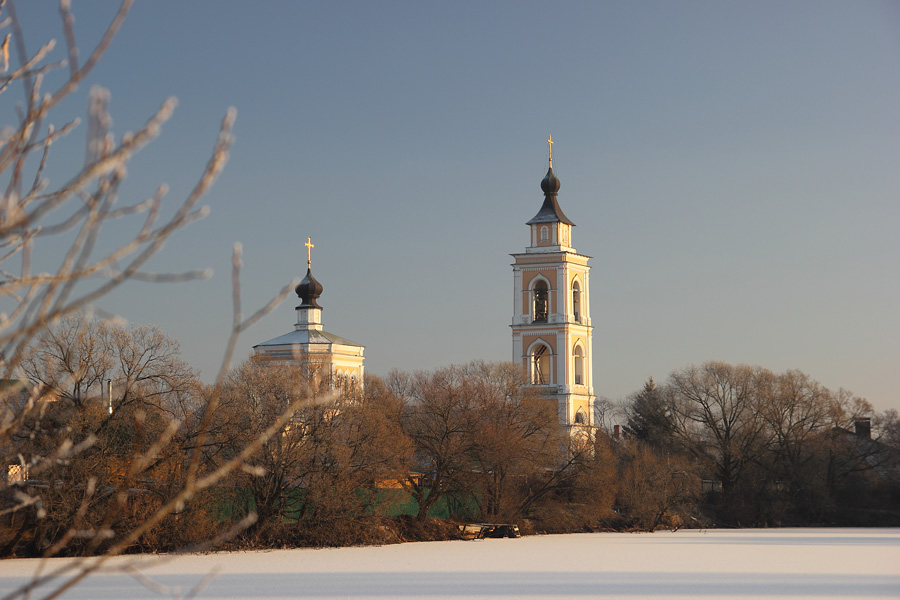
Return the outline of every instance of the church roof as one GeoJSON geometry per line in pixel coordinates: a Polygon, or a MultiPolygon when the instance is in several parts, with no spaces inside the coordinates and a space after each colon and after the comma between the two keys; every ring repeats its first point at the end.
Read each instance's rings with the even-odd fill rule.
{"type": "Polygon", "coordinates": [[[538,213],[530,220],[525,224],[530,225],[540,223],[560,222],[574,226],[574,222],[567,218],[558,204],[557,193],[560,187],[560,182],[553,172],[551,166],[541,183],[541,187],[545,195],[544,201],[538,213]]]}
{"type": "Polygon", "coordinates": [[[310,329],[299,329],[261,343],[254,346],[254,348],[266,346],[300,345],[309,344],[333,344],[349,346],[365,347],[361,345],[325,331],[310,329]]]}

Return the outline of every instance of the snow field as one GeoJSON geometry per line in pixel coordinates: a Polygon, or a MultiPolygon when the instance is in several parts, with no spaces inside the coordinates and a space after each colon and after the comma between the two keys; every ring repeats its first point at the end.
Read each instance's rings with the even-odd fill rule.
{"type": "MultiPolygon", "coordinates": [[[[900,598],[900,529],[771,529],[763,530],[687,530],[649,534],[606,533],[533,536],[523,538],[400,544],[391,546],[330,549],[308,549],[192,555],[118,557],[64,597],[102,600],[118,598],[168,598],[184,596],[208,579],[196,598],[245,599],[421,598],[431,600],[471,598],[663,598],[669,600],[694,598],[789,599],[824,598],[900,598]]],[[[26,582],[39,566],[38,560],[0,560],[0,591],[7,593],[26,582]]],[[[44,572],[64,564],[70,559],[53,559],[43,566],[44,572]]]]}

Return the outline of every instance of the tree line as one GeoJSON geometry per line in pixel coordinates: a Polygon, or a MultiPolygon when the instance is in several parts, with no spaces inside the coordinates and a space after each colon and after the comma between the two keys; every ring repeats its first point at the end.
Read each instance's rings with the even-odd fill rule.
{"type": "Polygon", "coordinates": [[[350,385],[312,367],[250,358],[231,370],[215,385],[203,385],[180,356],[178,344],[155,327],[119,325],[73,316],[42,332],[22,365],[30,383],[5,399],[6,422],[19,421],[1,449],[7,464],[23,476],[4,487],[5,513],[0,521],[0,555],[95,554],[127,539],[129,551],[178,549],[220,539],[241,547],[328,545],[453,536],[453,522],[515,522],[526,531],[567,531],[698,526],[765,526],[815,524],[888,524],[897,522],[897,412],[876,415],[867,402],[845,391],[831,392],[797,370],[776,374],[762,368],[713,362],[681,369],[659,386],[652,379],[619,407],[624,427],[563,427],[554,401],[541,397],[516,364],[475,362],[413,373],[394,371],[384,378],[369,376],[363,386],[350,385]],[[173,503],[192,483],[219,474],[215,482],[173,503]],[[154,528],[132,535],[165,506],[174,506],[154,528]],[[28,408],[28,397],[37,388],[45,401],[28,408]]]}
{"type": "Polygon", "coordinates": [[[3,396],[7,420],[17,421],[0,448],[7,465],[22,476],[4,486],[7,510],[0,522],[1,555],[92,554],[128,538],[131,550],[169,550],[199,543],[241,524],[236,543],[258,546],[293,544],[336,544],[420,534],[438,507],[454,519],[505,521],[543,517],[574,502],[599,518],[612,502],[610,464],[589,431],[573,437],[558,425],[556,405],[536,395],[515,364],[478,362],[417,373],[391,372],[387,378],[368,377],[364,386],[347,385],[312,367],[249,359],[232,369],[216,384],[204,386],[180,356],[178,344],[155,327],[118,325],[71,316],[42,332],[22,365],[29,383],[6,382],[21,389],[3,396]],[[196,481],[223,472],[215,484],[193,493],[154,528],[131,535],[196,481]],[[408,522],[385,525],[385,519],[406,513],[408,522]]]}
{"type": "Polygon", "coordinates": [[[900,423],[896,409],[877,414],[869,403],[845,390],[831,391],[797,369],[776,373],[761,367],[711,362],[673,372],[664,384],[658,386],[651,378],[624,406],[626,441],[657,462],[665,460],[706,481],[704,492],[690,508],[716,523],[727,525],[764,526],[825,524],[866,525],[899,523],[900,457],[898,450],[900,423]]]}

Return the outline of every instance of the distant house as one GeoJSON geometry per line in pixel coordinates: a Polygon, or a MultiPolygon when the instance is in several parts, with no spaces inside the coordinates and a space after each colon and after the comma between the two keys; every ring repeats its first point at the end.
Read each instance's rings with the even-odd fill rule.
{"type": "Polygon", "coordinates": [[[837,427],[833,429],[833,436],[838,445],[850,451],[848,455],[858,462],[857,471],[870,470],[881,479],[900,483],[900,449],[890,446],[872,438],[871,433],[871,420],[867,418],[860,418],[855,420],[853,430],[837,427]]]}
{"type": "MultiPolygon", "coordinates": [[[[14,415],[18,415],[27,409],[29,401],[57,402],[61,396],[51,391],[44,390],[27,381],[15,379],[0,379],[0,423],[8,421],[14,415]]],[[[20,463],[8,464],[2,473],[3,481],[8,484],[29,480],[29,465],[20,463]]],[[[10,458],[19,454],[11,448],[1,449],[3,456],[10,458]]]]}

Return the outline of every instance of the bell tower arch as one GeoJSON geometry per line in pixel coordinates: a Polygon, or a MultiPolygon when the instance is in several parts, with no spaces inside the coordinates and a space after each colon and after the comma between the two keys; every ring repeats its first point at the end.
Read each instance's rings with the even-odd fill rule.
{"type": "Polygon", "coordinates": [[[552,168],[552,139],[548,139],[548,170],[540,185],[545,198],[538,212],[527,224],[529,228],[529,243],[524,252],[513,254],[514,308],[512,323],[513,361],[522,364],[528,373],[530,384],[539,388],[544,396],[557,400],[560,422],[568,426],[593,426],[594,392],[592,378],[592,329],[589,306],[589,257],[578,253],[572,245],[572,229],[575,225],[563,212],[556,198],[561,185],[552,168]]]}

